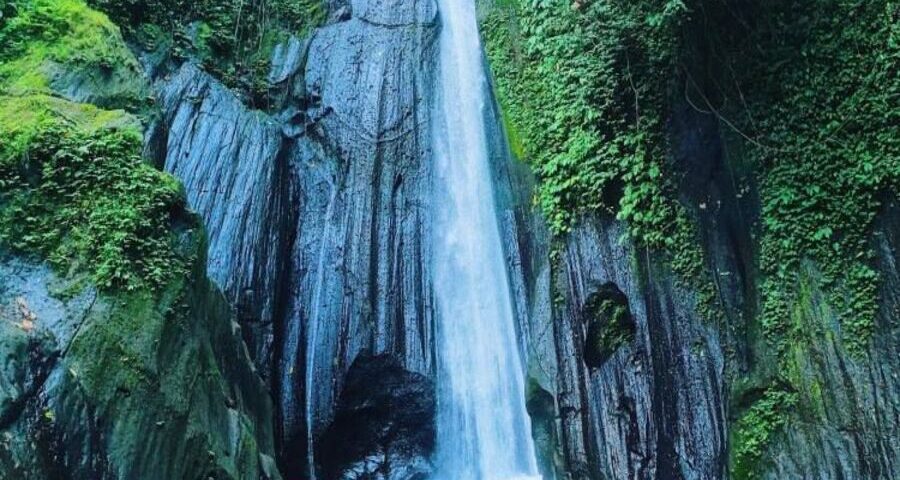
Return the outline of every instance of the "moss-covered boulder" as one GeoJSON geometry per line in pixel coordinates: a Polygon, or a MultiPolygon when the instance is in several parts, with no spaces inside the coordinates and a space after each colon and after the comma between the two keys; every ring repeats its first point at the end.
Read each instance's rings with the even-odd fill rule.
{"type": "Polygon", "coordinates": [[[198,220],[187,211],[180,183],[143,160],[141,120],[126,111],[138,112],[146,86],[135,60],[114,24],[80,0],[15,0],[0,4],[0,276],[0,478],[55,479],[234,479],[281,478],[274,463],[273,410],[269,395],[253,367],[228,303],[206,277],[206,242],[198,220]]]}
{"type": "MultiPolygon", "coordinates": [[[[226,302],[204,276],[201,257],[193,273],[173,280],[159,292],[104,293],[60,277],[47,266],[6,255],[0,262],[0,419],[0,478],[39,478],[230,479],[280,478],[273,461],[272,406],[264,386],[256,374],[226,302]]],[[[191,227],[183,231],[184,248],[203,249],[201,229],[191,227]]]]}
{"type": "Polygon", "coordinates": [[[147,96],[148,88],[137,60],[124,42],[119,29],[103,14],[91,9],[81,0],[14,0],[6,3],[3,20],[0,24],[0,94],[17,96],[51,93],[73,101],[90,103],[107,108],[135,107],[143,103],[147,96]]]}

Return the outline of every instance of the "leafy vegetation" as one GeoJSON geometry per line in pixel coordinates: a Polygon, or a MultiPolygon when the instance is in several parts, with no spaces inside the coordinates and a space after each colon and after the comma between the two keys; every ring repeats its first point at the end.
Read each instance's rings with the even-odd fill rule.
{"type": "Polygon", "coordinates": [[[11,148],[4,148],[0,160],[0,183],[4,187],[0,199],[0,242],[18,251],[40,255],[62,270],[83,269],[91,273],[93,282],[103,288],[123,288],[158,287],[182,271],[182,260],[175,255],[171,230],[172,214],[181,208],[182,194],[176,180],[143,162],[140,155],[142,145],[140,133],[132,128],[102,128],[89,132],[69,125],[62,118],[44,121],[17,135],[0,127],[0,137],[13,139],[11,148]]]}
{"type": "Polygon", "coordinates": [[[269,70],[272,51],[275,45],[289,34],[304,36],[312,28],[323,22],[327,11],[321,0],[89,0],[92,6],[109,14],[116,23],[122,26],[128,36],[146,49],[167,52],[176,62],[191,57],[196,58],[204,68],[230,86],[247,95],[248,99],[258,105],[263,104],[269,87],[266,80],[269,70]]]}
{"type": "Polygon", "coordinates": [[[604,210],[629,220],[633,236],[655,247],[672,243],[665,234],[676,227],[677,208],[663,194],[669,187],[662,179],[665,168],[661,127],[666,104],[664,82],[674,66],[671,48],[663,46],[677,24],[678,2],[670,2],[652,25],[636,18],[654,2],[584,2],[573,8],[567,0],[530,2],[528,7],[495,10],[485,23],[486,42],[502,105],[513,137],[521,142],[520,152],[533,164],[542,181],[537,200],[556,233],[568,232],[580,212],[604,210]]]}
{"type": "Polygon", "coordinates": [[[698,293],[698,307],[706,318],[716,317],[715,291],[707,277],[695,226],[684,206],[675,200],[675,174],[667,163],[668,144],[663,130],[670,106],[669,83],[677,71],[679,32],[688,8],[679,0],[667,0],[570,2],[563,0],[542,0],[525,2],[509,2],[491,11],[483,25],[485,41],[513,150],[532,165],[540,180],[536,200],[555,235],[565,235],[586,212],[603,212],[625,221],[630,235],[640,247],[668,253],[672,268],[698,293]]]}
{"type": "Polygon", "coordinates": [[[740,66],[745,73],[737,85],[747,96],[748,106],[742,126],[758,146],[749,152],[760,170],[763,229],[760,257],[764,274],[762,323],[771,341],[783,349],[784,342],[803,337],[789,324],[788,308],[796,301],[798,277],[803,259],[815,260],[842,324],[844,345],[859,356],[866,351],[874,326],[879,278],[873,267],[868,236],[884,195],[896,194],[900,180],[900,84],[900,50],[892,37],[896,29],[896,7],[885,1],[861,2],[818,0],[815,15],[789,2],[768,5],[770,27],[751,32],[747,40],[756,48],[746,48],[740,66]]]}
{"type": "Polygon", "coordinates": [[[16,0],[5,3],[3,22],[0,26],[0,88],[5,95],[51,94],[51,84],[57,77],[78,76],[80,83],[94,82],[94,96],[102,99],[111,106],[119,108],[132,108],[140,105],[144,101],[139,64],[123,42],[119,29],[104,15],[89,8],[81,0],[16,0]]]}
{"type": "Polygon", "coordinates": [[[784,413],[797,405],[798,399],[796,394],[776,387],[772,387],[764,391],[761,397],[750,406],[736,423],[731,438],[732,449],[731,454],[732,475],[735,480],[745,480],[756,478],[759,463],[773,435],[786,425],[788,418],[784,413]]]}
{"type": "Polygon", "coordinates": [[[840,324],[842,345],[859,360],[865,356],[873,333],[880,281],[868,239],[883,200],[900,192],[900,7],[897,2],[841,0],[737,2],[644,0],[633,2],[615,0],[509,0],[491,9],[482,27],[512,149],[531,164],[542,182],[536,200],[558,236],[566,234],[585,212],[613,215],[626,222],[631,236],[640,246],[667,251],[674,270],[701,292],[701,308],[716,295],[704,277],[703,261],[686,208],[676,201],[679,172],[666,159],[672,155],[665,128],[677,101],[718,119],[723,146],[742,157],[730,160],[753,166],[760,203],[760,223],[753,233],[758,242],[760,312],[755,319],[778,358],[775,375],[761,382],[770,386],[764,398],[739,414],[731,467],[737,478],[750,478],[768,443],[791,416],[796,405],[818,409],[814,393],[801,390],[795,363],[806,356],[824,318],[808,319],[810,295],[802,291],[806,276],[814,274],[840,324]]]}
{"type": "Polygon", "coordinates": [[[183,207],[182,193],[176,180],[141,161],[142,140],[139,122],[123,111],[111,111],[58,98],[45,72],[49,61],[71,68],[117,62],[116,68],[133,60],[114,24],[78,0],[26,0],[7,3],[0,32],[0,142],[0,246],[44,258],[64,272],[89,272],[92,281],[104,289],[132,289],[155,288],[183,272],[185,261],[176,254],[171,225],[183,207]]]}

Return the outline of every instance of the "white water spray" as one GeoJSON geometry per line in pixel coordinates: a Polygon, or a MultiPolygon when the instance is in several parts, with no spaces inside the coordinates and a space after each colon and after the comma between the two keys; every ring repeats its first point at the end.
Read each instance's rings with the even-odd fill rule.
{"type": "Polygon", "coordinates": [[[517,343],[508,275],[502,246],[491,178],[485,124],[488,85],[483,64],[474,0],[438,0],[443,24],[440,42],[441,71],[435,116],[436,190],[434,236],[434,281],[439,321],[437,478],[441,480],[510,480],[539,479],[529,419],[525,405],[524,372],[517,343]]]}

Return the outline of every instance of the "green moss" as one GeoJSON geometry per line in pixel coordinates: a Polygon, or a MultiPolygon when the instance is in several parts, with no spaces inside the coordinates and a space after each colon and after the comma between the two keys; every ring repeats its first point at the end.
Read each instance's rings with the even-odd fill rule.
{"type": "MultiPolygon", "coordinates": [[[[93,281],[103,288],[125,288],[156,287],[180,272],[182,261],[175,255],[170,227],[183,202],[182,192],[176,180],[143,162],[140,156],[142,146],[140,134],[132,128],[114,129],[102,128],[92,131],[74,127],[59,118],[52,118],[17,134],[14,138],[15,145],[0,161],[0,182],[5,187],[0,196],[0,242],[20,252],[40,255],[63,271],[81,269],[91,272],[93,281]]],[[[10,133],[0,131],[0,138],[10,138],[10,133]]]]}
{"type": "Polygon", "coordinates": [[[0,93],[10,95],[51,94],[51,84],[61,75],[78,75],[83,80],[92,80],[98,84],[98,95],[116,96],[120,106],[132,105],[141,101],[142,89],[139,64],[124,43],[118,28],[104,14],[88,8],[82,0],[17,0],[13,3],[16,14],[0,28],[0,93]],[[113,79],[125,85],[112,85],[113,79]],[[112,92],[100,92],[104,87],[112,92]]]}
{"type": "Polygon", "coordinates": [[[730,441],[730,469],[733,480],[746,480],[760,478],[761,466],[763,455],[773,438],[789,421],[790,413],[797,403],[797,398],[795,394],[776,387],[772,387],[764,391],[761,397],[757,399],[745,410],[732,429],[730,441]]]}
{"type": "MultiPolygon", "coordinates": [[[[204,258],[197,256],[193,271],[172,279],[154,293],[146,291],[104,293],[94,303],[63,359],[65,376],[59,387],[65,392],[54,398],[57,427],[64,431],[83,432],[85,418],[96,419],[96,428],[103,432],[109,468],[119,477],[157,479],[182,478],[258,478],[264,470],[273,478],[279,478],[272,464],[271,408],[262,383],[254,373],[239,335],[229,320],[230,311],[226,301],[205,278],[204,258]]],[[[200,228],[185,233],[183,257],[205,249],[200,228]]]]}
{"type": "MultiPolygon", "coordinates": [[[[72,126],[86,133],[92,133],[105,128],[121,128],[137,132],[140,126],[136,119],[120,110],[103,110],[91,105],[71,102],[52,96],[38,94],[36,95],[12,96],[0,95],[0,150],[0,168],[12,168],[26,152],[29,145],[49,124],[58,121],[72,126]]],[[[4,180],[0,178],[0,185],[4,185],[4,180]]]]}
{"type": "Polygon", "coordinates": [[[610,295],[608,291],[602,291],[591,297],[584,307],[588,322],[584,356],[586,364],[594,368],[599,367],[619,349],[633,342],[636,334],[636,327],[624,295],[616,296],[610,295]]]}

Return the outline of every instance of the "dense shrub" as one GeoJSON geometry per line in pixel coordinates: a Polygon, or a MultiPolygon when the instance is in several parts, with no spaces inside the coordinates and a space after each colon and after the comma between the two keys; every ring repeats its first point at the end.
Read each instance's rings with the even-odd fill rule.
{"type": "MultiPolygon", "coordinates": [[[[75,128],[61,118],[43,122],[28,133],[27,141],[12,137],[14,147],[0,147],[0,183],[3,187],[0,196],[0,243],[20,252],[38,255],[65,272],[83,270],[91,273],[92,281],[102,288],[123,288],[158,287],[183,271],[183,262],[174,253],[172,226],[173,216],[183,209],[181,188],[174,178],[153,168],[141,160],[141,136],[132,128],[102,128],[91,131],[75,128]]],[[[10,131],[0,128],[0,137],[10,140],[10,131]]]]}
{"type": "Polygon", "coordinates": [[[183,272],[185,261],[176,255],[172,224],[183,211],[181,188],[174,178],[157,170],[141,159],[142,142],[140,124],[130,115],[61,99],[52,87],[46,70],[54,64],[71,71],[100,68],[111,74],[116,69],[137,65],[117,28],[102,13],[92,10],[81,0],[16,0],[6,3],[0,34],[0,248],[45,259],[65,273],[87,272],[95,284],[105,289],[136,289],[158,287],[183,272]]]}

